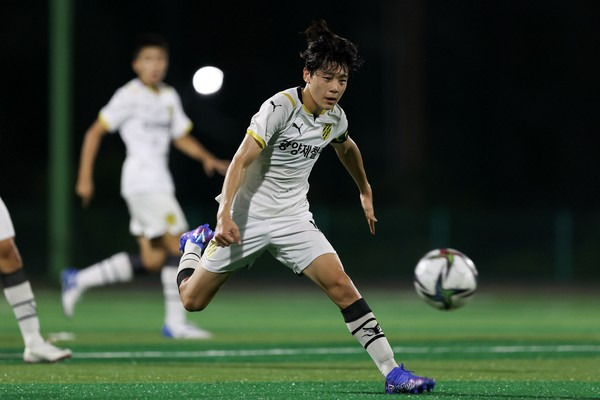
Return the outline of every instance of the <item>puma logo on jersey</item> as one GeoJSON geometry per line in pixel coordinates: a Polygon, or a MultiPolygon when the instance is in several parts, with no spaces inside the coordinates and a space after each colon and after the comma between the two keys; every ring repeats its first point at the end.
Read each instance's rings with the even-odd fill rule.
{"type": "Polygon", "coordinates": [[[303,125],[302,123],[299,127],[296,123],[293,123],[293,127],[297,129],[299,133],[299,135],[302,135],[301,129],[303,125]]]}
{"type": "Polygon", "coordinates": [[[278,107],[283,106],[281,105],[275,104],[274,101],[270,101],[271,106],[272,104],[273,110],[271,111],[275,112],[277,106],[278,107]]]}

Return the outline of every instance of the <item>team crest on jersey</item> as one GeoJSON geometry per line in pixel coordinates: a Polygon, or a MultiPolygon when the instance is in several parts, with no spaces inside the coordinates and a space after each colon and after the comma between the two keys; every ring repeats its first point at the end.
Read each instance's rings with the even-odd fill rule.
{"type": "Polygon", "coordinates": [[[166,215],[166,221],[168,225],[174,225],[176,221],[176,216],[172,213],[170,213],[166,215]]]}
{"type": "Polygon", "coordinates": [[[323,128],[322,134],[322,138],[325,140],[327,140],[330,135],[332,126],[332,124],[325,124],[323,128]]]}

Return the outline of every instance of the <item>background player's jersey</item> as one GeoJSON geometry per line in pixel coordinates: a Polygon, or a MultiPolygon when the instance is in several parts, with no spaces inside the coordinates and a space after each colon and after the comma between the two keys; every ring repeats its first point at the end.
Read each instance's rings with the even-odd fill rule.
{"type": "Polygon", "coordinates": [[[0,240],[3,240],[15,237],[15,233],[11,218],[7,208],[0,197],[0,240]]]}
{"type": "Polygon", "coordinates": [[[146,86],[138,79],[133,79],[125,85],[117,90],[107,105],[102,108],[99,118],[107,130],[111,132],[119,131],[127,149],[127,155],[123,166],[121,180],[121,192],[124,197],[138,194],[151,193],[174,193],[174,185],[168,166],[168,156],[171,140],[187,134],[192,129],[192,123],[183,111],[178,93],[171,87],[162,83],[156,91],[146,86]]]}
{"type": "Polygon", "coordinates": [[[344,112],[338,104],[331,111],[325,111],[316,118],[304,106],[301,100],[301,87],[286,90],[275,95],[263,103],[259,111],[252,118],[247,133],[253,137],[263,149],[258,158],[248,168],[245,179],[237,194],[234,204],[234,212],[243,212],[247,210],[250,216],[258,218],[267,218],[271,216],[295,215],[308,211],[309,205],[306,197],[309,187],[308,178],[315,163],[326,146],[333,141],[342,141],[346,139],[348,123],[344,112]]]}

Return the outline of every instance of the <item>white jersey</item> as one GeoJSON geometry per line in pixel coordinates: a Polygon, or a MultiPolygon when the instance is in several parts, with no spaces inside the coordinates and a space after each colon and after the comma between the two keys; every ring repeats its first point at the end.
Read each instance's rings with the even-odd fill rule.
{"type": "Polygon", "coordinates": [[[118,89],[109,102],[100,112],[99,119],[109,132],[119,131],[126,146],[127,155],[123,166],[121,178],[121,194],[125,197],[141,194],[159,193],[174,194],[174,186],[171,174],[168,168],[168,156],[171,141],[188,133],[192,127],[192,123],[183,111],[180,99],[175,89],[163,83],[155,90],[145,85],[138,79],[134,79],[118,89]]]}
{"type": "Polygon", "coordinates": [[[313,167],[324,148],[332,141],[342,142],[346,140],[348,123],[344,112],[338,104],[331,111],[325,111],[316,118],[303,104],[301,98],[301,87],[289,89],[279,93],[264,102],[258,112],[252,118],[247,131],[260,145],[263,149],[258,158],[248,167],[245,178],[236,196],[232,212],[246,214],[259,219],[285,215],[292,216],[310,211],[307,196],[309,188],[308,178],[313,167]]]}
{"type": "Polygon", "coordinates": [[[11,218],[7,208],[0,197],[0,241],[16,237],[15,236],[15,233],[11,218]]]}

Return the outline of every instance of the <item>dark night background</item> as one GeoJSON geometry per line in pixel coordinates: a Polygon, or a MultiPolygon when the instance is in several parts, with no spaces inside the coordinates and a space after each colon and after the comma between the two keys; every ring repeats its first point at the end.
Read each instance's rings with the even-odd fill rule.
{"type": "MultiPolygon", "coordinates": [[[[132,41],[141,32],[159,32],[171,43],[171,63],[166,82],[178,88],[185,110],[195,124],[194,134],[219,157],[230,158],[239,144],[250,119],[263,101],[276,92],[302,83],[299,53],[306,45],[300,33],[315,18],[324,17],[333,31],[357,43],[366,64],[351,80],[341,104],[350,120],[350,134],[360,147],[375,195],[378,233],[370,237],[360,209],[356,187],[331,150],[324,152],[312,175],[309,198],[319,225],[339,251],[350,273],[367,283],[372,278],[409,281],[418,258],[434,246],[456,247],[474,258],[483,281],[598,282],[597,251],[600,241],[600,208],[597,195],[600,176],[598,125],[600,102],[600,2],[594,1],[350,1],[324,4],[275,1],[237,3],[233,1],[73,1],[73,62],[71,174],[63,178],[73,187],[83,134],[116,89],[134,76],[130,67],[132,41]],[[203,97],[195,93],[190,82],[196,69],[205,65],[216,65],[226,73],[223,89],[215,95],[203,97]]],[[[0,102],[0,194],[10,210],[28,271],[47,273],[48,154],[49,5],[44,1],[8,1],[0,3],[2,17],[0,49],[4,87],[0,102]]],[[[120,167],[125,153],[120,137],[105,138],[96,165],[96,197],[90,209],[84,211],[72,195],[71,263],[79,268],[124,249],[135,250],[135,243],[128,233],[128,214],[119,194],[120,167]]],[[[213,221],[222,178],[205,178],[201,166],[173,150],[170,157],[179,198],[192,225],[213,221]]]]}

